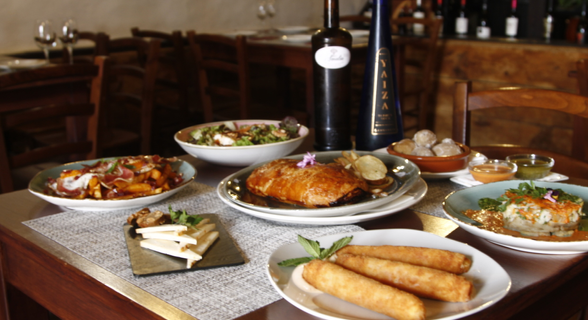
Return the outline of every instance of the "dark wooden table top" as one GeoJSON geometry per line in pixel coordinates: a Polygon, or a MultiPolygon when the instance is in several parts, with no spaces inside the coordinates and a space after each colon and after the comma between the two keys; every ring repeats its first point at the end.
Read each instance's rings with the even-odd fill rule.
{"type": "MultiPolygon", "coordinates": [[[[24,221],[60,212],[59,208],[36,197],[26,190],[0,195],[0,236],[2,260],[1,270],[0,297],[4,303],[0,305],[0,319],[18,319],[42,319],[44,307],[63,319],[193,319],[190,315],[91,262],[23,225],[24,221]],[[22,293],[34,300],[27,299],[22,293]]],[[[485,253],[495,260],[505,269],[512,279],[512,286],[508,294],[494,305],[465,319],[567,319],[583,307],[588,300],[588,286],[584,284],[588,275],[588,254],[562,255],[545,255],[520,252],[496,245],[468,233],[450,221],[408,209],[396,214],[360,224],[364,229],[406,228],[426,231],[465,243],[485,253]]],[[[244,316],[239,319],[315,319],[282,299],[244,316]]],[[[197,181],[215,187],[220,180],[239,169],[212,165],[184,155],[198,170],[197,181]]],[[[570,179],[568,183],[588,186],[588,180],[570,179]]],[[[310,147],[307,141],[297,152],[310,147]]]]}

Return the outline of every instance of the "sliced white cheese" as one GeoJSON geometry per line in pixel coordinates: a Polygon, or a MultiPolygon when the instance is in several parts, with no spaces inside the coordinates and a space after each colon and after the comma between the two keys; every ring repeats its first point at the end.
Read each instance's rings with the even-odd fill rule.
{"type": "Polygon", "coordinates": [[[158,226],[142,228],[137,228],[135,231],[136,233],[141,234],[149,233],[154,232],[159,232],[170,231],[177,232],[181,231],[184,232],[188,230],[187,226],[181,225],[164,224],[158,226]]]}
{"type": "Polygon", "coordinates": [[[198,239],[208,232],[214,230],[216,226],[215,224],[206,224],[197,229],[193,229],[188,231],[185,235],[187,235],[193,238],[198,239]]]}
{"type": "Polygon", "coordinates": [[[187,234],[179,235],[179,236],[174,233],[174,231],[165,231],[163,232],[153,232],[143,233],[142,236],[145,239],[160,239],[174,241],[182,243],[193,244],[193,245],[197,244],[197,239],[187,234]]]}
{"type": "Polygon", "coordinates": [[[213,231],[207,233],[202,237],[199,239],[199,243],[197,245],[189,247],[189,251],[192,251],[199,255],[203,255],[206,250],[210,247],[219,236],[219,232],[217,231],[213,231]]]}
{"type": "Polygon", "coordinates": [[[205,218],[202,220],[195,226],[193,227],[197,229],[203,227],[204,225],[209,223],[210,221],[210,219],[209,218],[205,218]]]}
{"type": "Polygon", "coordinates": [[[182,252],[178,250],[178,244],[174,241],[155,239],[148,239],[140,241],[141,247],[165,254],[181,258],[193,260],[201,260],[202,256],[190,250],[186,250],[182,252]]]}

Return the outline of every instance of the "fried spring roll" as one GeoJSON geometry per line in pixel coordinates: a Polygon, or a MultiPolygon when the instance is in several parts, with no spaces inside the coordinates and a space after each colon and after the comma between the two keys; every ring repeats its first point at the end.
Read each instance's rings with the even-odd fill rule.
{"type": "Polygon", "coordinates": [[[351,271],[332,263],[316,259],[305,265],[302,276],[309,284],[322,291],[344,300],[374,311],[384,314],[399,320],[404,320],[425,319],[425,310],[423,302],[417,297],[411,294],[384,284],[351,271]]]}
{"type": "Polygon", "coordinates": [[[372,246],[348,245],[337,251],[337,254],[351,254],[374,257],[382,259],[397,261],[418,265],[445,271],[457,274],[461,274],[467,272],[470,268],[472,263],[470,259],[463,254],[445,250],[430,248],[403,246],[392,246],[390,245],[372,246]]]}
{"type": "Polygon", "coordinates": [[[472,283],[464,277],[451,273],[426,267],[418,266],[401,262],[381,259],[372,257],[346,254],[341,255],[337,254],[336,264],[340,265],[345,268],[368,277],[414,294],[421,297],[430,298],[451,302],[465,302],[471,299],[473,287],[472,283]]]}

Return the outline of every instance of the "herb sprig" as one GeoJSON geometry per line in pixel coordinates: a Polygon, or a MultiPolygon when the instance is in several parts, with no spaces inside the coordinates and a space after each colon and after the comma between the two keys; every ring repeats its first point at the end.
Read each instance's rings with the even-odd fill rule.
{"type": "Polygon", "coordinates": [[[170,204],[169,206],[169,210],[171,219],[173,224],[178,224],[188,226],[188,227],[192,227],[196,225],[201,221],[204,219],[198,215],[190,215],[184,210],[178,211],[174,211],[171,206],[170,204]]]}
{"type": "Polygon", "coordinates": [[[331,247],[327,249],[321,248],[318,241],[310,240],[298,235],[298,241],[306,251],[312,257],[305,257],[289,259],[279,262],[278,265],[284,267],[289,267],[296,266],[312,261],[310,260],[319,259],[323,260],[327,259],[337,251],[345,246],[352,240],[353,236],[345,237],[333,243],[331,247]]]}

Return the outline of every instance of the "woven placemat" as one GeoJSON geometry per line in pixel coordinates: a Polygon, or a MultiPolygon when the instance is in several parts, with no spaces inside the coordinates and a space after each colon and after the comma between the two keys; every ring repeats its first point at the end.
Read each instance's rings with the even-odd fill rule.
{"type": "Polygon", "coordinates": [[[444,180],[430,180],[426,181],[428,188],[427,193],[420,202],[410,207],[412,210],[438,217],[446,218],[443,209],[442,204],[445,198],[451,193],[458,190],[464,189],[465,187],[446,179],[444,180]]]}
{"type": "Polygon", "coordinates": [[[190,214],[207,213],[216,213],[227,230],[245,257],[246,261],[245,265],[205,270],[139,277],[133,275],[124,238],[123,227],[127,217],[137,210],[103,211],[92,212],[70,211],[24,222],[29,227],[67,248],[168,303],[201,320],[223,320],[236,318],[269,304],[281,298],[271,285],[266,274],[267,263],[270,255],[281,245],[296,241],[298,234],[310,239],[333,234],[364,230],[356,225],[330,226],[310,226],[275,223],[246,215],[223,204],[216,194],[214,188],[193,181],[188,187],[168,199],[150,206],[150,210],[161,210],[167,213],[169,203],[176,210],[185,209],[190,214]]]}

